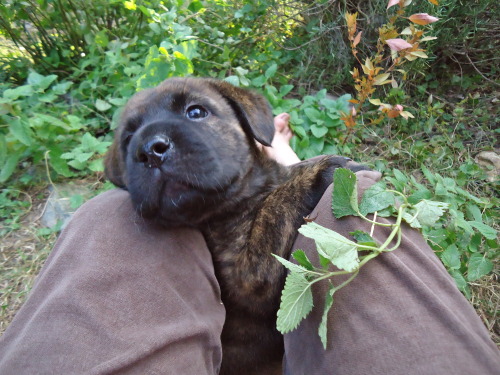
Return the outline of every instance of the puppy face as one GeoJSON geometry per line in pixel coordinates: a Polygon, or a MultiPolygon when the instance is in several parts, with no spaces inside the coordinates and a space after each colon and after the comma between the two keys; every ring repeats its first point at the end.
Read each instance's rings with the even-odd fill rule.
{"type": "Polygon", "coordinates": [[[274,131],[272,114],[268,104],[261,96],[235,87],[225,82],[208,79],[177,78],[164,81],[159,87],[140,92],[133,97],[126,106],[112,146],[107,156],[105,173],[114,184],[129,190],[135,207],[143,217],[159,219],[162,223],[195,225],[204,220],[224,202],[231,200],[237,194],[256,157],[255,139],[264,144],[270,145],[274,131]]]}

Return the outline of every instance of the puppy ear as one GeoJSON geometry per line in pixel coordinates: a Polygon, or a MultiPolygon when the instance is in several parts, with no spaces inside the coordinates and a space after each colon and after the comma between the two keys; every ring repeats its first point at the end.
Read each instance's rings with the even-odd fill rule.
{"type": "Polygon", "coordinates": [[[105,166],[104,171],[105,175],[112,183],[118,187],[122,188],[126,188],[125,175],[125,163],[122,154],[120,144],[120,136],[117,128],[114,141],[110,147],[105,157],[104,166],[105,166]]]}
{"type": "Polygon", "coordinates": [[[271,108],[267,100],[261,95],[246,89],[239,88],[221,80],[209,79],[209,84],[221,94],[229,103],[235,112],[244,130],[260,143],[266,146],[270,146],[275,132],[274,123],[274,119],[271,108]]]}

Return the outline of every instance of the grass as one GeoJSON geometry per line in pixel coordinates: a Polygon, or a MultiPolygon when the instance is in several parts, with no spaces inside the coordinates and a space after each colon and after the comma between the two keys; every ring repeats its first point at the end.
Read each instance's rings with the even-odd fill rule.
{"type": "Polygon", "coordinates": [[[22,194],[31,203],[22,210],[14,210],[15,216],[7,217],[3,211],[1,229],[3,233],[1,237],[0,250],[0,265],[1,269],[0,276],[0,333],[4,331],[26,298],[55,241],[56,233],[41,235],[42,227],[38,220],[42,215],[45,204],[45,200],[48,195],[39,188],[22,194]]]}

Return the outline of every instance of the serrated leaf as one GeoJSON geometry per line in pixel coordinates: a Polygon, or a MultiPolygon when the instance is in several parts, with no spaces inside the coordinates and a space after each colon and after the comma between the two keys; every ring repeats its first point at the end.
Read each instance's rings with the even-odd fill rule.
{"type": "Polygon", "coordinates": [[[415,204],[424,199],[431,199],[433,195],[431,191],[426,188],[420,185],[419,190],[418,190],[414,193],[408,197],[408,202],[411,204],[415,204]]]}
{"type": "Polygon", "coordinates": [[[324,303],[324,307],[321,322],[318,329],[318,333],[324,348],[326,351],[327,345],[327,325],[328,313],[332,306],[334,301],[333,296],[336,290],[334,286],[330,282],[329,289],[325,297],[324,303]]]}
{"type": "Polygon", "coordinates": [[[314,267],[303,250],[297,250],[292,253],[292,256],[299,264],[300,265],[308,270],[314,270],[314,267]]]}
{"type": "Polygon", "coordinates": [[[367,233],[363,231],[359,230],[354,231],[350,233],[357,242],[360,245],[376,247],[378,246],[374,239],[367,233]]]}
{"type": "Polygon", "coordinates": [[[390,206],[394,205],[395,202],[393,193],[386,191],[385,184],[383,181],[379,181],[366,190],[363,195],[359,208],[360,213],[365,216],[369,213],[371,213],[382,210],[390,206]]]}
{"type": "Polygon", "coordinates": [[[493,263],[483,255],[479,253],[474,253],[470,258],[468,263],[468,267],[467,280],[472,282],[477,280],[492,271],[493,267],[493,263]]]}
{"type": "Polygon", "coordinates": [[[470,298],[471,295],[469,287],[466,280],[465,279],[461,273],[457,270],[450,270],[450,274],[453,278],[459,290],[460,290],[464,293],[467,298],[470,298]]]}
{"type": "Polygon", "coordinates": [[[318,253],[329,260],[332,264],[341,269],[351,272],[357,269],[359,262],[357,248],[357,244],[336,232],[312,222],[302,226],[298,231],[304,236],[313,239],[316,244],[318,253]]]}
{"type": "Polygon", "coordinates": [[[333,212],[336,218],[340,218],[349,215],[357,215],[358,209],[357,196],[356,175],[350,170],[342,168],[337,168],[334,173],[334,181],[332,203],[333,212]]]}
{"type": "Polygon", "coordinates": [[[449,205],[448,203],[432,201],[428,200],[422,200],[421,202],[417,203],[414,207],[418,210],[417,219],[421,225],[426,226],[430,226],[434,225],[439,218],[443,215],[446,209],[448,209],[449,205]]]}
{"type": "Polygon", "coordinates": [[[416,214],[415,216],[416,211],[415,209],[411,209],[406,212],[403,213],[402,218],[407,223],[413,228],[423,228],[418,220],[416,214]]]}
{"type": "Polygon", "coordinates": [[[297,272],[303,274],[307,273],[309,270],[306,268],[300,265],[298,265],[287,260],[275,254],[270,254],[272,255],[284,266],[289,270],[292,272],[297,272]]]}
{"type": "Polygon", "coordinates": [[[476,221],[469,221],[468,223],[473,227],[477,229],[482,235],[488,239],[493,240],[497,239],[497,231],[493,228],[483,223],[476,221]]]}
{"type": "Polygon", "coordinates": [[[440,255],[440,257],[443,263],[446,266],[451,269],[459,269],[461,265],[460,254],[456,245],[452,244],[443,251],[440,255]]]}
{"type": "Polygon", "coordinates": [[[292,272],[287,276],[281,298],[281,303],[277,315],[277,329],[283,334],[295,329],[298,325],[309,313],[312,310],[313,302],[310,282],[301,274],[292,272]]]}

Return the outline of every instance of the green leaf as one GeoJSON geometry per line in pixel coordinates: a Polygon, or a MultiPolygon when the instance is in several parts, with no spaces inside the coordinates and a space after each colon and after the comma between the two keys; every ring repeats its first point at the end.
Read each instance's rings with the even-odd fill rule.
{"type": "Polygon", "coordinates": [[[67,81],[66,82],[62,82],[52,87],[52,92],[58,95],[62,95],[66,93],[68,90],[73,84],[73,82],[67,81]]]}
{"type": "Polygon", "coordinates": [[[468,263],[468,267],[467,280],[471,282],[477,280],[483,276],[491,272],[493,268],[493,263],[483,255],[479,253],[474,253],[470,258],[468,263]]]}
{"type": "Polygon", "coordinates": [[[328,132],[328,128],[324,126],[311,125],[311,131],[313,135],[317,138],[323,138],[328,132]]]}
{"type": "Polygon", "coordinates": [[[49,155],[50,164],[55,171],[59,174],[65,177],[71,177],[75,175],[70,169],[68,165],[68,162],[61,157],[63,154],[62,149],[58,147],[51,147],[49,155]]]}
{"type": "Polygon", "coordinates": [[[322,117],[322,115],[320,111],[316,109],[311,107],[308,107],[304,109],[304,111],[305,115],[313,122],[319,122],[323,120],[322,117]]]}
{"type": "Polygon", "coordinates": [[[13,89],[9,89],[5,90],[3,94],[3,98],[11,100],[15,100],[22,96],[31,96],[33,93],[33,88],[29,85],[24,85],[13,89]]]}
{"type": "Polygon", "coordinates": [[[325,297],[324,308],[320,325],[319,326],[318,332],[325,351],[327,347],[327,325],[328,313],[332,306],[334,301],[333,296],[336,290],[334,286],[330,282],[329,289],[325,297]]]}
{"type": "Polygon", "coordinates": [[[375,241],[369,234],[365,232],[360,230],[356,230],[356,231],[350,233],[357,242],[359,246],[360,245],[375,247],[379,247],[375,241]]]}
{"type": "Polygon", "coordinates": [[[2,183],[8,180],[13,173],[16,168],[21,157],[21,153],[16,153],[8,156],[5,162],[0,168],[0,183],[2,183]]]}
{"type": "Polygon", "coordinates": [[[460,256],[460,254],[456,245],[452,244],[443,251],[440,256],[443,263],[446,266],[451,269],[459,269],[461,265],[460,256]]]}
{"type": "Polygon", "coordinates": [[[106,47],[109,43],[109,38],[108,38],[106,30],[101,30],[95,34],[95,38],[94,40],[96,44],[102,47],[106,47]]]}
{"type": "Polygon", "coordinates": [[[461,273],[457,270],[450,270],[450,273],[454,280],[459,290],[460,290],[464,293],[466,297],[470,299],[471,295],[470,289],[467,282],[461,273]]]}
{"type": "Polygon", "coordinates": [[[232,75],[225,78],[224,77],[224,81],[225,81],[235,86],[239,86],[240,85],[240,81],[237,75],[232,75]]]}
{"type": "Polygon", "coordinates": [[[396,179],[397,180],[401,182],[406,184],[408,182],[408,178],[400,171],[397,169],[393,169],[393,173],[396,179]]]}
{"type": "Polygon", "coordinates": [[[300,265],[298,265],[287,260],[275,254],[270,254],[273,256],[283,265],[289,270],[293,272],[304,274],[308,273],[308,269],[300,265]]]}
{"type": "Polygon", "coordinates": [[[318,253],[329,260],[332,264],[341,269],[351,272],[357,269],[359,262],[357,248],[357,244],[343,236],[329,229],[323,227],[315,223],[309,223],[299,228],[299,233],[314,240],[316,244],[318,253]]]}
{"type": "Polygon", "coordinates": [[[293,258],[300,264],[298,265],[300,265],[308,270],[314,270],[314,267],[303,250],[297,250],[292,253],[293,258]]]}
{"type": "MultiPolygon", "coordinates": [[[[444,213],[445,210],[448,209],[449,205],[448,203],[432,201],[428,200],[423,200],[413,206],[417,211],[417,213],[412,222],[407,221],[408,216],[402,217],[413,227],[419,228],[423,226],[433,226],[437,221],[444,213]]],[[[409,214],[413,217],[415,214],[409,214]]]]}
{"type": "Polygon", "coordinates": [[[414,193],[408,197],[408,202],[411,204],[416,204],[420,201],[424,199],[431,199],[433,195],[430,190],[429,190],[424,187],[422,187],[414,193]]]}
{"type": "Polygon", "coordinates": [[[54,75],[45,76],[41,75],[34,71],[32,71],[29,75],[27,81],[27,83],[35,88],[37,92],[42,92],[50,86],[52,82],[56,80],[57,79],[57,75],[52,74],[54,75]]]}
{"type": "Polygon", "coordinates": [[[383,181],[379,181],[366,190],[363,195],[359,208],[361,214],[365,216],[369,213],[371,213],[382,210],[390,206],[394,205],[395,201],[394,194],[390,192],[386,191],[385,183],[383,181]]]}
{"type": "Polygon", "coordinates": [[[282,97],[283,97],[289,93],[294,87],[293,85],[283,85],[282,87],[281,85],[279,92],[282,97]]]}
{"type": "Polygon", "coordinates": [[[265,77],[268,79],[273,77],[276,73],[278,68],[277,64],[274,63],[267,69],[265,73],[265,77]]]}
{"type": "Polygon", "coordinates": [[[434,185],[436,184],[436,179],[435,177],[429,169],[423,165],[422,164],[421,169],[424,175],[431,184],[434,185]]]}
{"type": "Polygon", "coordinates": [[[337,168],[334,173],[334,182],[332,202],[332,206],[333,212],[336,218],[340,218],[349,215],[357,215],[358,209],[357,198],[356,175],[350,170],[342,168],[337,168]]]}
{"type": "Polygon", "coordinates": [[[255,78],[251,81],[252,85],[252,86],[257,87],[261,87],[265,84],[266,80],[266,77],[263,75],[259,75],[259,76],[255,78]]]}
{"type": "Polygon", "coordinates": [[[106,111],[112,107],[112,105],[106,101],[99,99],[97,99],[95,105],[96,109],[100,111],[106,111]]]}
{"type": "Polygon", "coordinates": [[[477,229],[482,235],[488,239],[493,240],[497,239],[497,231],[493,228],[483,223],[476,221],[469,221],[468,223],[473,227],[477,229]]]}
{"type": "Polygon", "coordinates": [[[10,131],[15,138],[22,143],[27,146],[31,146],[33,142],[31,129],[27,123],[21,119],[17,118],[9,122],[9,127],[10,131]]]}
{"type": "Polygon", "coordinates": [[[103,172],[104,170],[104,166],[103,159],[101,158],[90,161],[88,164],[88,169],[94,172],[103,172]]]}
{"type": "Polygon", "coordinates": [[[310,282],[301,274],[292,272],[287,276],[282,294],[280,308],[277,314],[277,330],[284,334],[296,328],[300,322],[309,314],[313,306],[313,302],[310,282]]]}

